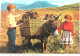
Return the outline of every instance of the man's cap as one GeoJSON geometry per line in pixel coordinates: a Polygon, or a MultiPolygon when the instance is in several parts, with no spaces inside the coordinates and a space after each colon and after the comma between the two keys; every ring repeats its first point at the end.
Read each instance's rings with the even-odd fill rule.
{"type": "Polygon", "coordinates": [[[12,4],[10,4],[6,7],[10,7],[12,9],[16,8],[16,6],[12,4]]]}

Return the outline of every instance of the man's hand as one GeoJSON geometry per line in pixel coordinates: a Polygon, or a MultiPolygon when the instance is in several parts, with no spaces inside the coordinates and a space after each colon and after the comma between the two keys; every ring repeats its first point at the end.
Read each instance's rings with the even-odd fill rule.
{"type": "Polygon", "coordinates": [[[72,38],[73,40],[73,35],[72,38]]]}
{"type": "Polygon", "coordinates": [[[21,24],[17,24],[20,26],[24,24],[25,23],[19,23],[21,24]]]}
{"type": "Polygon", "coordinates": [[[27,11],[26,11],[22,13],[22,15],[26,14],[27,11]]]}
{"type": "Polygon", "coordinates": [[[27,11],[23,12],[22,14],[14,15],[14,17],[18,17],[22,15],[26,14],[27,11]]]}

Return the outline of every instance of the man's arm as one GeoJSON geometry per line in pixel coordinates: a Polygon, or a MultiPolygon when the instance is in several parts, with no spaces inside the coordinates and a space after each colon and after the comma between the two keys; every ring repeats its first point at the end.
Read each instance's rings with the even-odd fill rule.
{"type": "Polygon", "coordinates": [[[24,14],[20,14],[18,15],[14,15],[14,17],[18,17],[24,14]]]}
{"type": "Polygon", "coordinates": [[[11,24],[9,24],[10,28],[18,27],[19,26],[25,23],[22,23],[14,26],[11,24]]]}
{"type": "Polygon", "coordinates": [[[26,14],[27,11],[26,11],[23,13],[18,15],[14,15],[14,17],[18,17],[22,15],[26,14]]]}
{"type": "Polygon", "coordinates": [[[18,26],[20,25],[14,25],[14,26],[11,24],[9,24],[10,29],[11,28],[14,28],[18,26]]]}

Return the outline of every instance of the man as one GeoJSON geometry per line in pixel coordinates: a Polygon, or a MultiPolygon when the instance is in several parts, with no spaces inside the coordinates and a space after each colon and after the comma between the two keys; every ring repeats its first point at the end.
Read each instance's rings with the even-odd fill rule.
{"type": "Polygon", "coordinates": [[[20,26],[22,24],[16,25],[15,17],[19,17],[20,15],[24,15],[22,14],[18,15],[14,15],[14,10],[15,12],[14,8],[15,10],[16,6],[12,4],[9,4],[7,7],[8,13],[6,22],[8,30],[7,32],[8,38],[8,52],[10,53],[14,53],[15,51],[15,47],[16,47],[15,43],[16,37],[15,31],[17,26],[20,26]]]}

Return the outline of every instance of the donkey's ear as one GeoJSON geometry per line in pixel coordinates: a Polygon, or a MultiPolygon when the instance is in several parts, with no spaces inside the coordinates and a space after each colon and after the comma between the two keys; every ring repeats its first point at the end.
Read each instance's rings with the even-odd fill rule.
{"type": "Polygon", "coordinates": [[[55,20],[58,20],[61,15],[61,13],[59,16],[55,17],[55,20]]]}

